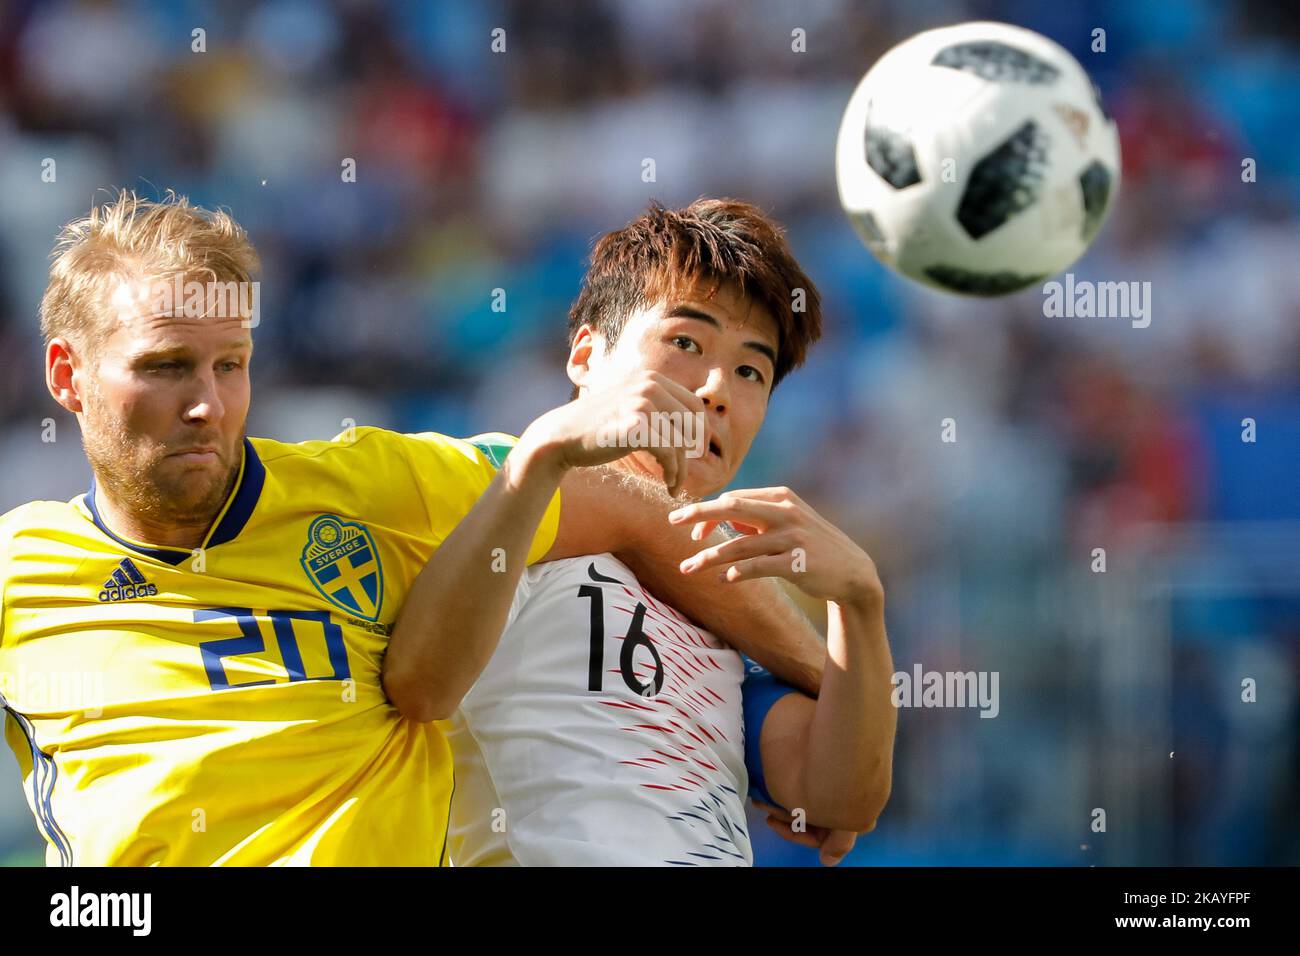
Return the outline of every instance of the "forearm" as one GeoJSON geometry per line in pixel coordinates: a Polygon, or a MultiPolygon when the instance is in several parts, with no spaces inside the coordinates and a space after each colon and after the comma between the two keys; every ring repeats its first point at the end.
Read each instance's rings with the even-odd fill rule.
{"type": "MultiPolygon", "coordinates": [[[[728,492],[714,500],[684,505],[672,514],[673,523],[693,527],[700,535],[726,521],[746,532],[724,543],[703,548],[686,564],[690,577],[716,578],[720,569],[732,588],[743,582],[775,577],[792,581],[805,594],[828,602],[828,655],[817,698],[788,692],[769,706],[759,731],[761,770],[773,798],[787,808],[804,810],[810,824],[832,830],[869,830],[889,795],[896,716],[891,701],[892,663],[884,630],[884,593],[874,561],[853,540],[785,486],[728,492]]],[[[765,690],[756,688],[762,702],[765,690]]]]}
{"type": "Polygon", "coordinates": [[[772,796],[793,801],[786,805],[803,807],[810,825],[863,832],[873,827],[890,794],[892,775],[892,756],[897,717],[891,698],[893,665],[885,633],[882,597],[878,603],[864,606],[829,605],[828,658],[819,698],[809,708],[802,746],[784,746],[779,751],[796,764],[784,779],[791,782],[793,793],[772,796]]]}
{"type": "Polygon", "coordinates": [[[588,468],[571,471],[561,485],[565,504],[559,537],[547,559],[608,551],[623,561],[653,594],[793,685],[816,697],[827,652],[819,634],[776,579],[728,582],[715,574],[682,574],[680,563],[708,544],[727,540],[718,530],[703,541],[692,541],[689,525],[668,523],[667,514],[684,503],[667,495],[661,485],[612,468],[588,468]]]}
{"type": "Polygon", "coordinates": [[[728,582],[713,574],[682,575],[677,569],[680,562],[711,542],[726,540],[718,531],[702,542],[691,541],[688,534],[679,537],[675,528],[656,538],[642,542],[638,550],[618,554],[650,591],[790,684],[815,697],[819,694],[827,661],[827,647],[807,617],[791,600],[777,579],[769,579],[728,582]]]}
{"type": "Polygon", "coordinates": [[[383,665],[383,682],[387,695],[403,715],[420,722],[449,717],[487,665],[506,626],[511,602],[525,567],[530,546],[560,480],[561,471],[546,468],[523,444],[515,449],[474,507],[435,551],[414,582],[395,623],[383,665]]]}

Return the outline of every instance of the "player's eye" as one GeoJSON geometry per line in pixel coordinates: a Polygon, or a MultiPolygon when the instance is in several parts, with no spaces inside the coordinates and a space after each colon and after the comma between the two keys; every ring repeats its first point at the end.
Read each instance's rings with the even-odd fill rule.
{"type": "Polygon", "coordinates": [[[238,370],[242,367],[242,363],[232,360],[219,363],[219,367],[222,371],[231,372],[238,370]]]}
{"type": "Polygon", "coordinates": [[[765,377],[759,369],[749,365],[742,365],[737,370],[741,377],[761,384],[765,381],[765,377]]]}
{"type": "Polygon", "coordinates": [[[699,346],[694,340],[687,336],[683,335],[672,336],[671,341],[674,346],[682,350],[700,352],[701,350],[699,346]]]}
{"type": "Polygon", "coordinates": [[[174,371],[180,369],[181,366],[179,362],[174,360],[166,360],[153,363],[148,367],[155,371],[174,371]]]}

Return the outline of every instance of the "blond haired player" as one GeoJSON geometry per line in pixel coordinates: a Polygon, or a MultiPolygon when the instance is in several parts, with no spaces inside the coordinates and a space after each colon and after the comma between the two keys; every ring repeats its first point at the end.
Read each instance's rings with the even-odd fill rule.
{"type": "MultiPolygon", "coordinates": [[[[498,468],[479,447],[442,436],[362,428],[333,440],[292,444],[245,436],[252,343],[248,296],[225,294],[250,282],[258,261],[246,234],[227,214],[203,211],[178,197],[153,203],[126,192],[64,228],[41,309],[48,389],[77,418],[95,481],[87,492],[67,502],[34,501],[0,517],[0,680],[8,741],[20,761],[29,802],[55,864],[437,864],[443,861],[452,776],[449,748],[440,728],[404,719],[385,697],[380,678],[387,638],[413,580],[492,480],[498,468]],[[69,672],[94,675],[90,700],[48,692],[69,672]]],[[[677,602],[795,679],[815,688],[824,652],[793,608],[756,587],[721,608],[718,586],[699,585],[675,569],[692,548],[685,528],[674,540],[637,531],[667,511],[661,502],[586,470],[566,469],[563,512],[550,493],[521,560],[625,547],[630,559],[645,561],[677,602]]]]}

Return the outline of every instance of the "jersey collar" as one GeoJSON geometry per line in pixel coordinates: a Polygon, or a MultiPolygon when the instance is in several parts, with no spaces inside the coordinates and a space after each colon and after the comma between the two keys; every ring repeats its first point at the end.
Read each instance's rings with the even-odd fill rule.
{"type": "MultiPolygon", "coordinates": [[[[233,540],[241,531],[249,519],[259,498],[265,479],[265,468],[250,441],[245,437],[240,471],[234,489],[202,543],[201,548],[205,549],[233,540]]],[[[96,504],[96,484],[92,475],[90,487],[85,496],[85,502],[95,525],[112,540],[138,553],[174,566],[192,556],[192,550],[152,546],[125,538],[113,532],[102,519],[96,504]]]]}

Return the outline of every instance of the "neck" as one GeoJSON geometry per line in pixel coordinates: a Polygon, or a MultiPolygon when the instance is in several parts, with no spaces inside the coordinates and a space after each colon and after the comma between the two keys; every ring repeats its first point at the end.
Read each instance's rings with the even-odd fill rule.
{"type": "MultiPolygon", "coordinates": [[[[664,490],[662,472],[657,468],[652,469],[645,464],[640,454],[634,453],[625,456],[610,463],[608,467],[614,468],[643,479],[653,482],[660,490],[664,490]]],[[[683,498],[679,498],[679,503],[683,504],[688,500],[696,501],[704,499],[720,491],[721,487],[710,490],[686,490],[683,498]]]]}
{"type": "Polygon", "coordinates": [[[240,474],[236,469],[230,475],[219,496],[186,509],[178,509],[175,515],[161,515],[133,508],[117,498],[99,479],[95,482],[94,503],[102,522],[117,535],[148,545],[183,550],[192,550],[201,546],[214,521],[232,492],[240,474]]]}
{"type": "Polygon", "coordinates": [[[216,514],[198,515],[185,520],[167,521],[135,514],[115,501],[102,487],[97,485],[95,495],[95,503],[103,522],[120,536],[149,545],[185,550],[191,550],[200,546],[216,514]]]}

